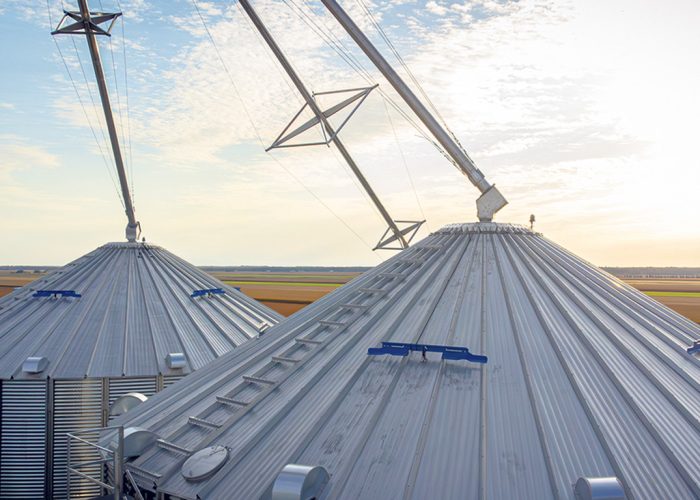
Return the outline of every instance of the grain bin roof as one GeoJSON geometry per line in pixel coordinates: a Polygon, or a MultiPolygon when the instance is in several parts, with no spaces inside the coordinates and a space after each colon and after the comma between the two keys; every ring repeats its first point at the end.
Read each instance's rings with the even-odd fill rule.
{"type": "Polygon", "coordinates": [[[161,247],[142,243],[109,243],[7,296],[0,300],[0,378],[71,378],[186,374],[201,367],[250,338],[257,336],[262,324],[276,324],[281,318],[278,314],[210,276],[161,247]],[[23,371],[23,365],[29,357],[46,358],[48,364],[44,370],[34,375],[23,371]],[[187,359],[184,369],[170,369],[165,358],[171,353],[183,353],[187,359]],[[226,293],[191,299],[193,291],[218,288],[226,293]]]}
{"type": "Polygon", "coordinates": [[[580,477],[617,477],[634,498],[697,498],[700,494],[697,466],[700,461],[700,363],[684,349],[700,336],[700,327],[524,227],[485,223],[448,226],[316,302],[256,339],[158,394],[121,420],[123,424],[151,429],[163,438],[130,465],[142,485],[183,498],[225,498],[233,491],[239,498],[259,498],[287,463],[324,466],[331,477],[321,498],[574,498],[573,485],[580,477]],[[488,355],[487,365],[441,360],[430,353],[425,363],[418,352],[405,357],[368,356],[367,351],[385,341],[468,346],[473,353],[488,355]],[[217,444],[229,448],[229,460],[209,478],[195,483],[182,477],[181,465],[192,452],[217,444]]]}

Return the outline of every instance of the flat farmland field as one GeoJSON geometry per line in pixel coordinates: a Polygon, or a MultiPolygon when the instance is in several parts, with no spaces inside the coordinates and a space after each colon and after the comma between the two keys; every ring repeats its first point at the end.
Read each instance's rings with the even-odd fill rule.
{"type": "Polygon", "coordinates": [[[265,273],[225,272],[211,272],[212,275],[229,285],[238,288],[244,293],[286,316],[290,315],[346,283],[361,273],[316,272],[312,273],[287,272],[265,273]]]}
{"type": "MultiPolygon", "coordinates": [[[[286,316],[290,315],[358,276],[361,273],[338,272],[221,272],[215,271],[210,273],[230,286],[239,288],[242,292],[286,316]]],[[[700,323],[700,279],[625,279],[626,282],[674,310],[694,321],[700,323]]],[[[0,296],[8,294],[16,287],[23,286],[42,276],[43,273],[0,271],[0,296]]]]}
{"type": "Polygon", "coordinates": [[[674,310],[694,321],[700,323],[700,279],[627,279],[626,282],[674,310]]]}
{"type": "Polygon", "coordinates": [[[12,271],[0,271],[0,297],[11,293],[15,288],[24,286],[45,275],[42,273],[33,273],[29,272],[23,273],[19,273],[12,271]]]}

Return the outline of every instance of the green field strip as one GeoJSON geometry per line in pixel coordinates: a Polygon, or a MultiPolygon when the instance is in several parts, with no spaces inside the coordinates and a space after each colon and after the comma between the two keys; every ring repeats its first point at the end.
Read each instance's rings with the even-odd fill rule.
{"type": "Polygon", "coordinates": [[[700,298],[700,292],[689,292],[667,291],[643,291],[646,295],[654,297],[679,297],[700,298]]]}
{"type": "Polygon", "coordinates": [[[311,287],[330,287],[334,288],[342,286],[344,284],[334,283],[319,283],[297,282],[268,281],[233,281],[225,280],[224,283],[231,285],[279,285],[288,286],[311,287]]]}

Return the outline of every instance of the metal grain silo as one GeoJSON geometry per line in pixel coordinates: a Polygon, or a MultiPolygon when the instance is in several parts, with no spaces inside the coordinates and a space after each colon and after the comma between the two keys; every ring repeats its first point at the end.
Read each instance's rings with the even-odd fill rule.
{"type": "MultiPolygon", "coordinates": [[[[0,300],[0,386],[2,415],[0,433],[0,498],[63,498],[67,495],[66,450],[66,433],[82,429],[102,427],[108,423],[111,404],[120,396],[134,392],[149,396],[250,339],[281,318],[278,314],[196,268],[163,248],[145,243],[126,242],[107,244],[0,300]]],[[[100,491],[94,484],[73,478],[71,497],[93,496],[100,491]]],[[[101,467],[96,465],[90,472],[99,478],[101,467]]]]}
{"type": "MultiPolygon", "coordinates": [[[[484,176],[450,132],[444,129],[335,0],[321,0],[439,143],[444,152],[481,192],[477,205],[478,223],[448,225],[272,328],[261,338],[225,355],[116,420],[114,424],[143,429],[158,436],[123,465],[143,491],[167,499],[217,500],[231,498],[258,499],[529,499],[691,499],[700,498],[700,362],[694,353],[699,350],[700,327],[526,227],[491,222],[493,216],[507,201],[484,176]]],[[[238,1],[302,94],[304,89],[248,0],[238,1]]],[[[323,112],[315,112],[317,121],[324,123],[323,112]]]]}
{"type": "Polygon", "coordinates": [[[447,226],[268,330],[262,338],[225,355],[131,411],[115,423],[154,431],[161,439],[126,465],[144,490],[182,499],[225,499],[233,491],[237,498],[306,498],[299,494],[311,481],[318,499],[522,498],[526,499],[583,498],[692,499],[700,497],[700,480],[695,472],[700,461],[700,360],[687,351],[700,337],[700,327],[529,229],[508,224],[476,223],[447,226]],[[310,480],[317,467],[325,468],[327,483],[310,480]],[[212,463],[199,460],[207,453],[220,458],[212,463]]]}
{"type": "Polygon", "coordinates": [[[0,300],[0,498],[41,498],[90,497],[99,494],[101,489],[87,478],[102,478],[102,464],[94,462],[69,480],[67,465],[68,449],[80,460],[98,459],[94,449],[79,442],[71,449],[65,433],[105,426],[109,421],[111,404],[131,392],[130,401],[137,403],[258,334],[281,319],[280,315],[206,274],[166,250],[140,240],[141,225],[137,220],[101,62],[96,35],[109,37],[119,13],[90,12],[87,0],[79,0],[77,11],[66,11],[53,34],[84,35],[88,45],[127,218],[126,243],[109,243],[0,300]]]}

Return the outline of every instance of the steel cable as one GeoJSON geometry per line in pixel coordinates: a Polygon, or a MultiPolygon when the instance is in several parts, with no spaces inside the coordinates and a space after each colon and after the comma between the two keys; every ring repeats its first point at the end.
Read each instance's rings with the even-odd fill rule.
{"type": "MultiPolygon", "coordinates": [[[[87,122],[104,163],[106,169],[114,187],[118,199],[123,208],[125,208],[124,202],[119,191],[119,189],[106,154],[103,150],[87,111],[86,107],[82,99],[76,83],[71,73],[65,57],[54,35],[52,39],[61,58],[62,62],[70,81],[87,122]]],[[[54,25],[50,7],[49,0],[46,0],[47,10],[50,25],[52,30],[54,25]]]]}
{"type": "MultiPolygon", "coordinates": [[[[255,123],[229,70],[210,31],[204,18],[201,13],[196,0],[191,0],[194,6],[197,14],[224,70],[255,134],[261,146],[265,149],[265,143],[259,130],[255,123]]],[[[341,217],[333,210],[318,196],[299,178],[278,159],[271,152],[267,151],[267,155],[281,168],[300,185],[330,213],[364,244],[368,249],[372,250],[370,244],[358,233],[341,217]]],[[[373,255],[377,255],[372,252],[373,255]]]]}

